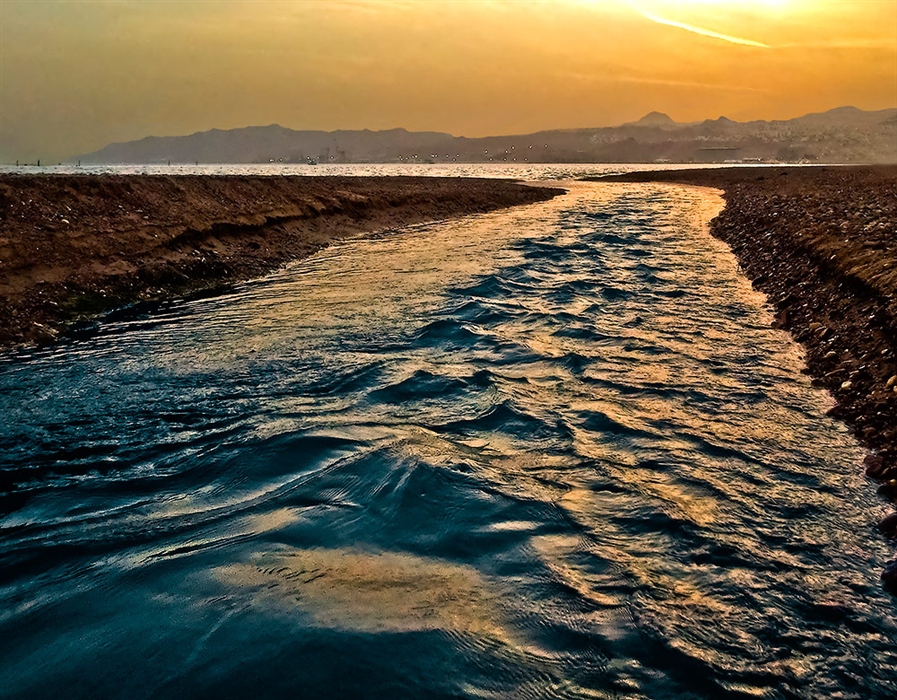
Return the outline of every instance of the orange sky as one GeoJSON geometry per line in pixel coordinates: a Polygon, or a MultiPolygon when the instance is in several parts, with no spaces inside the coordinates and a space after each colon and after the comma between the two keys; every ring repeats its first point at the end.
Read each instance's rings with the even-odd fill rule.
{"type": "Polygon", "coordinates": [[[146,135],[178,135],[206,129],[277,123],[296,129],[408,128],[474,136],[529,132],[542,129],[615,125],[658,109],[683,122],[725,115],[736,120],[786,118],[849,104],[871,110],[897,106],[897,0],[611,0],[475,1],[316,1],[0,0],[0,162],[56,160],[146,135]]]}

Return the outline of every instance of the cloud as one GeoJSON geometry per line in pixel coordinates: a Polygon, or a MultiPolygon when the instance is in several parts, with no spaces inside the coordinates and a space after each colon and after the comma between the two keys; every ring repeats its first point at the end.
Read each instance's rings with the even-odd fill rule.
{"type": "Polygon", "coordinates": [[[730,83],[713,83],[685,80],[667,79],[659,76],[655,78],[632,75],[608,75],[597,73],[573,72],[566,71],[556,74],[557,79],[577,80],[584,82],[624,83],[693,88],[714,91],[722,91],[740,93],[746,92],[753,93],[769,93],[766,89],[730,83]]]}
{"type": "Polygon", "coordinates": [[[703,36],[720,40],[736,44],[760,48],[771,48],[769,45],[748,39],[737,37],[716,32],[706,29],[664,18],[639,9],[640,14],[647,19],[656,23],[681,29],[703,36]]]}

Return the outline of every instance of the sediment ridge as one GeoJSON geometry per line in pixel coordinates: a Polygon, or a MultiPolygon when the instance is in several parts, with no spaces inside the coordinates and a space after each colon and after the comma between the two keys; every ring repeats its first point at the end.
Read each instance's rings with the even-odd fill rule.
{"type": "Polygon", "coordinates": [[[168,299],[260,276],[288,262],[309,255],[336,240],[353,235],[550,199],[563,190],[530,186],[508,180],[410,177],[271,177],[234,176],[0,175],[0,347],[54,342],[71,324],[130,303],[168,299]]]}
{"type": "MultiPolygon", "coordinates": [[[[711,222],[711,232],[730,246],[749,280],[768,297],[776,312],[776,322],[805,347],[807,370],[815,383],[829,390],[837,402],[830,413],[843,421],[871,452],[865,459],[866,475],[882,482],[879,492],[890,501],[897,502],[897,166],[759,167],[643,172],[594,179],[621,182],[665,182],[721,188],[726,203],[722,212],[711,222]]],[[[879,529],[888,538],[897,539],[897,513],[892,513],[879,522],[879,529]]],[[[890,591],[897,594],[897,560],[882,575],[890,591]]]]}

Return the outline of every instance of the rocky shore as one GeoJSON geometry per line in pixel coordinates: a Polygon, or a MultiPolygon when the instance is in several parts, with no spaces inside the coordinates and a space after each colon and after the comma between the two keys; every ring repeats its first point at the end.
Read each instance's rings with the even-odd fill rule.
{"type": "MultiPolygon", "coordinates": [[[[897,502],[897,166],[756,167],[631,173],[602,180],[634,182],[666,182],[714,187],[722,190],[727,206],[711,223],[712,234],[729,244],[754,287],[765,293],[776,312],[776,323],[787,330],[805,347],[807,370],[817,384],[829,390],[837,402],[831,413],[845,422],[861,443],[871,449],[865,461],[866,475],[881,482],[879,493],[892,502],[897,502]]],[[[892,513],[879,522],[879,530],[889,539],[897,539],[897,513],[892,513]]],[[[881,574],[887,588],[897,595],[897,559],[881,574]]]]}
{"type": "Polygon", "coordinates": [[[134,302],[167,299],[259,276],[292,260],[303,258],[342,237],[550,199],[562,190],[526,186],[518,182],[490,179],[384,177],[331,177],[0,175],[0,347],[52,342],[73,323],[134,302]]]}

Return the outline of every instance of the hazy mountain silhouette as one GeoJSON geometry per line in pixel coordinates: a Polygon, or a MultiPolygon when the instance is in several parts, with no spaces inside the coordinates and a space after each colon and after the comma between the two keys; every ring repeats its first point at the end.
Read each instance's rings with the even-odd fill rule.
{"type": "Polygon", "coordinates": [[[114,144],[72,159],[88,163],[256,163],[273,162],[300,163],[312,161],[337,163],[456,162],[719,162],[727,160],[850,163],[897,162],[897,109],[868,112],[852,107],[842,107],[822,113],[816,113],[785,121],[735,122],[723,116],[696,123],[677,123],[664,113],[652,112],[638,121],[615,127],[544,131],[523,135],[466,138],[438,132],[410,132],[402,128],[383,131],[297,131],[275,125],[224,130],[215,129],[186,136],[170,137],[149,137],[131,142],[114,144]]]}
{"type": "Polygon", "coordinates": [[[670,117],[667,114],[655,111],[652,111],[637,121],[628,124],[634,126],[657,127],[674,127],[678,124],[670,117]]]}

